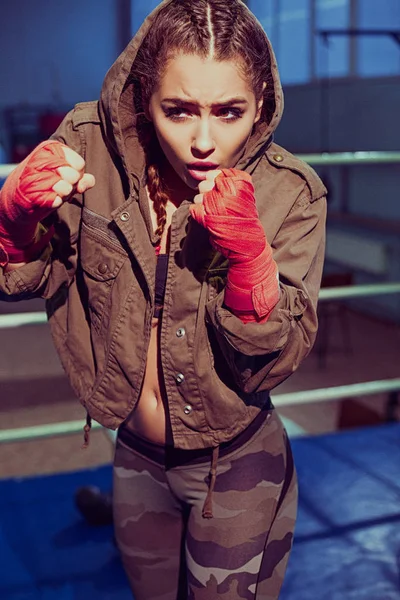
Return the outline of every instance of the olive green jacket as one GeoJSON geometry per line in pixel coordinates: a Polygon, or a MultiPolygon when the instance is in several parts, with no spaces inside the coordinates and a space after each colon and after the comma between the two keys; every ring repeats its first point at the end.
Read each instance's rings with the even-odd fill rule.
{"type": "MultiPolygon", "coordinates": [[[[311,350],[317,331],[316,305],[323,266],[326,206],[324,186],[311,168],[272,142],[272,135],[279,122],[283,107],[282,93],[274,56],[271,48],[275,94],[275,112],[271,123],[259,123],[237,168],[245,170],[252,175],[259,215],[279,269],[281,296],[267,322],[244,324],[223,305],[228,262],[210,246],[208,233],[189,216],[190,201],[184,201],[173,215],[168,273],[160,337],[161,362],[174,445],[185,449],[215,446],[232,438],[246,427],[269,400],[269,391],[293,373],[311,350]]],[[[96,186],[62,206],[50,219],[55,228],[52,247],[45,250],[40,258],[15,271],[0,274],[0,297],[15,300],[36,296],[45,298],[53,339],[74,391],[93,418],[108,427],[117,428],[133,410],[139,398],[145,371],[153,310],[156,258],[154,248],[156,240],[152,227],[144,184],[144,155],[137,138],[134,113],[134,83],[129,81],[129,72],[143,37],[166,0],[149,18],[106,76],[100,101],[78,104],[68,115],[53,137],[65,143],[84,157],[87,171],[96,177],[96,186]]]]}

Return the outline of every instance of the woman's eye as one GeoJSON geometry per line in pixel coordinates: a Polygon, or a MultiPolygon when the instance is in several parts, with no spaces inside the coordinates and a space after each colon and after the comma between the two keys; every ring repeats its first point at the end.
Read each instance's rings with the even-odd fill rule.
{"type": "MultiPolygon", "coordinates": [[[[231,107],[226,107],[219,109],[214,115],[219,119],[226,122],[233,122],[239,120],[243,115],[243,110],[239,108],[231,107]]],[[[169,108],[164,108],[164,112],[166,117],[171,120],[177,122],[182,122],[188,119],[192,116],[192,113],[188,110],[181,107],[173,107],[169,108]]]]}
{"type": "Polygon", "coordinates": [[[237,108],[233,108],[225,107],[227,108],[223,108],[218,112],[218,116],[222,118],[223,120],[232,122],[237,120],[243,116],[243,112],[241,109],[237,108]]]}
{"type": "Polygon", "coordinates": [[[188,112],[188,111],[185,110],[181,108],[169,108],[164,110],[166,117],[174,121],[182,121],[186,119],[186,118],[190,116],[188,112]]]}

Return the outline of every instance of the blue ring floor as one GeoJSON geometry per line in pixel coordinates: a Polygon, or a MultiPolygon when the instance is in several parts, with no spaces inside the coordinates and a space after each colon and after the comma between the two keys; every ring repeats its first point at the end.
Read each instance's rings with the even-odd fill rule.
{"type": "MultiPolygon", "coordinates": [[[[292,440],[300,488],[299,513],[294,546],[280,600],[400,600],[400,423],[313,437],[303,437],[292,440]]],[[[131,594],[114,544],[111,527],[90,528],[81,518],[74,506],[74,493],[79,486],[91,484],[108,491],[111,483],[111,467],[52,476],[0,481],[0,600],[132,600],[131,594]]]]}

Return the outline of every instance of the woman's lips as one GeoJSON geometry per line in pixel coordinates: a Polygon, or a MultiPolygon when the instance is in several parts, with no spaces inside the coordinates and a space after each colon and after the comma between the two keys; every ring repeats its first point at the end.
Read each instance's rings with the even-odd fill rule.
{"type": "Polygon", "coordinates": [[[192,178],[199,181],[203,181],[207,179],[208,172],[217,170],[219,166],[214,164],[209,166],[199,165],[187,165],[188,172],[192,178]]]}

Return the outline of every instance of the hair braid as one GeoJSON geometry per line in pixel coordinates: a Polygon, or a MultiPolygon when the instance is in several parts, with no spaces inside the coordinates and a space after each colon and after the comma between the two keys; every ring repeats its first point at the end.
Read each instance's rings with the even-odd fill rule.
{"type": "Polygon", "coordinates": [[[204,54],[207,54],[209,49],[212,33],[209,29],[207,8],[208,4],[207,0],[198,0],[194,3],[193,0],[180,0],[181,7],[188,14],[194,31],[193,32],[198,43],[204,54]]]}
{"type": "Polygon", "coordinates": [[[153,203],[153,207],[157,217],[157,224],[156,235],[161,237],[165,228],[167,220],[167,213],[166,208],[169,198],[165,185],[160,174],[160,158],[162,158],[162,152],[155,134],[151,124],[148,122],[141,127],[141,134],[142,144],[145,150],[146,160],[146,164],[147,186],[150,198],[153,203]],[[147,138],[146,143],[142,141],[147,138]]]}
{"type": "Polygon", "coordinates": [[[157,224],[156,235],[161,237],[165,228],[167,220],[167,213],[166,208],[169,198],[167,194],[165,193],[163,183],[159,173],[159,169],[156,163],[147,166],[147,182],[150,199],[152,200],[155,213],[157,217],[157,224]]]}
{"type": "Polygon", "coordinates": [[[220,2],[214,0],[210,2],[211,16],[214,30],[218,31],[218,42],[219,58],[230,57],[233,53],[235,41],[235,31],[240,20],[239,7],[234,1],[227,6],[226,2],[220,2]]]}

